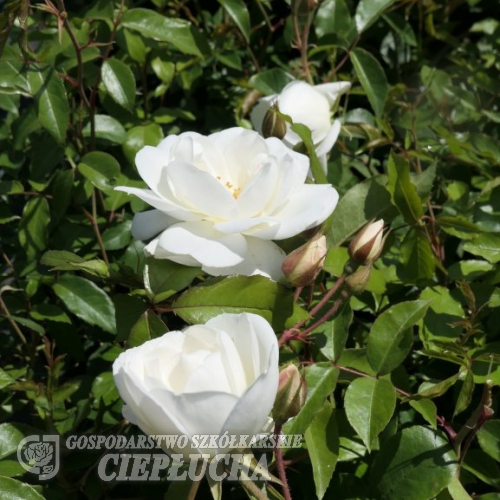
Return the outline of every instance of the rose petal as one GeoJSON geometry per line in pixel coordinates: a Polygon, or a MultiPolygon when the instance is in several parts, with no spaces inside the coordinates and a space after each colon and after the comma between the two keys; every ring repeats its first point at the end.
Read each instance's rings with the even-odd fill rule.
{"type": "Polygon", "coordinates": [[[213,267],[205,265],[201,269],[214,276],[224,276],[237,274],[250,276],[253,275],[263,275],[277,281],[282,276],[281,265],[286,255],[276,244],[270,241],[246,236],[247,246],[247,250],[245,258],[241,263],[231,266],[225,267],[213,267]]]}
{"type": "Polygon", "coordinates": [[[171,225],[176,223],[179,221],[158,210],[153,210],[135,214],[132,224],[131,232],[134,238],[140,240],[146,240],[151,238],[164,230],[171,225]]]}
{"type": "Polygon", "coordinates": [[[245,237],[240,234],[227,234],[221,233],[213,229],[211,225],[203,222],[187,222],[171,226],[162,233],[159,238],[158,246],[163,248],[166,252],[170,252],[174,256],[190,256],[203,266],[223,267],[235,265],[243,261],[247,253],[247,245],[245,237]]]}

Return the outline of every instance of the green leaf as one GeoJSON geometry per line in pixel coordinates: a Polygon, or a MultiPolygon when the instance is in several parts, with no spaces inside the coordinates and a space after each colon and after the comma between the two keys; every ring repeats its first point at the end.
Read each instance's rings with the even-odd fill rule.
{"type": "Polygon", "coordinates": [[[111,371],[107,372],[103,372],[94,379],[92,386],[92,393],[95,399],[99,401],[101,398],[105,405],[109,405],[113,403],[119,399],[119,394],[111,371]]]}
{"type": "Polygon", "coordinates": [[[82,263],[86,261],[83,258],[77,255],[67,251],[49,250],[43,254],[40,260],[41,264],[48,266],[53,268],[53,270],[58,270],[62,271],[67,270],[74,270],[73,263],[82,263]]]}
{"type": "Polygon", "coordinates": [[[0,490],[2,493],[2,498],[5,500],[45,500],[43,496],[38,493],[33,487],[29,485],[8,477],[0,477],[0,490]]]}
{"type": "Polygon", "coordinates": [[[66,91],[63,83],[54,68],[38,69],[32,67],[28,73],[28,79],[31,93],[35,99],[38,118],[41,124],[52,136],[59,144],[64,144],[69,121],[69,106],[66,91]]]}
{"type": "Polygon", "coordinates": [[[168,329],[161,319],[152,311],[148,310],[142,314],[138,321],[132,328],[127,342],[130,347],[138,346],[149,340],[159,337],[166,333],[168,329]]]}
{"type": "Polygon", "coordinates": [[[421,414],[424,419],[430,424],[433,429],[437,429],[437,410],[436,406],[433,401],[426,399],[422,399],[420,400],[411,400],[409,403],[417,412],[421,414]]]}
{"type": "Polygon", "coordinates": [[[155,123],[150,123],[152,124],[138,126],[131,128],[127,132],[125,141],[122,146],[125,155],[131,164],[135,164],[135,157],[138,151],[147,145],[153,146],[157,146],[163,138],[163,133],[161,127],[155,123]]]}
{"type": "Polygon", "coordinates": [[[217,0],[222,5],[229,15],[233,20],[240,30],[248,44],[250,41],[250,33],[251,29],[250,16],[247,8],[243,0],[217,0]]]}
{"type": "Polygon", "coordinates": [[[486,234],[481,234],[474,237],[463,245],[463,249],[468,252],[482,257],[489,261],[491,263],[496,263],[500,262],[500,235],[492,233],[488,233],[486,234]]]}
{"type": "Polygon", "coordinates": [[[453,500],[472,500],[472,498],[467,492],[461,483],[459,477],[453,477],[449,485],[448,486],[448,490],[453,500]]]}
{"type": "MultiPolygon", "coordinates": [[[[126,138],[126,133],[122,124],[116,119],[107,115],[99,115],[95,115],[95,138],[117,144],[123,144],[126,138]]],[[[90,124],[87,124],[83,129],[83,136],[88,139],[91,135],[90,130],[90,124]]]]}
{"type": "Polygon", "coordinates": [[[71,321],[67,314],[60,308],[54,304],[46,303],[40,303],[33,306],[30,311],[30,316],[34,319],[38,321],[51,321],[61,323],[71,324],[71,321]]]}
{"type": "Polygon", "coordinates": [[[53,286],[53,290],[71,312],[87,323],[97,326],[108,332],[112,333],[116,333],[115,312],[114,306],[108,295],[96,285],[87,279],[78,276],[70,275],[63,275],[53,286]]]}
{"type": "Polygon", "coordinates": [[[48,227],[50,220],[50,215],[48,201],[42,196],[37,196],[29,200],[24,207],[23,214],[19,227],[19,239],[21,246],[25,251],[29,259],[34,257],[39,253],[46,249],[48,238],[48,227]]]}
{"type": "Polygon", "coordinates": [[[132,239],[131,231],[132,221],[128,220],[109,228],[105,230],[102,234],[102,239],[106,250],[117,250],[122,249],[128,246],[132,239]]]}
{"type": "Polygon", "coordinates": [[[116,179],[120,174],[120,166],[116,159],[108,153],[96,151],[92,151],[84,156],[78,166],[79,172],[93,184],[97,188],[103,191],[113,190],[116,184],[116,179]]]}
{"type": "Polygon", "coordinates": [[[387,222],[391,221],[397,212],[391,202],[389,193],[384,186],[387,180],[387,176],[377,176],[357,184],[350,189],[342,196],[331,218],[331,225],[328,234],[329,243],[333,246],[339,246],[345,242],[356,233],[369,221],[374,218],[377,219],[382,218],[387,222]]]}
{"type": "Polygon", "coordinates": [[[265,95],[279,94],[288,83],[296,79],[291,75],[278,68],[272,68],[274,69],[267,70],[252,76],[249,81],[249,85],[265,95]]]}
{"type": "Polygon", "coordinates": [[[417,174],[411,173],[410,175],[412,184],[414,184],[418,195],[422,200],[426,200],[429,196],[433,187],[434,182],[436,177],[436,164],[432,164],[432,165],[425,169],[424,171],[417,174]]]}
{"type": "Polygon", "coordinates": [[[350,58],[357,76],[377,117],[381,117],[384,109],[389,89],[387,78],[382,67],[375,57],[365,50],[360,48],[355,48],[350,54],[350,58]]]}
{"type": "Polygon", "coordinates": [[[0,389],[2,389],[10,385],[15,382],[14,378],[11,377],[7,372],[0,368],[0,389]]]}
{"type": "Polygon", "coordinates": [[[328,34],[334,34],[340,36],[347,36],[353,27],[352,19],[348,8],[346,4],[345,0],[325,0],[319,5],[314,24],[317,36],[321,37],[328,34]]]}
{"type": "Polygon", "coordinates": [[[440,286],[426,288],[420,295],[420,300],[430,300],[430,306],[423,323],[424,328],[422,334],[423,340],[441,339],[444,340],[455,340],[460,334],[460,327],[453,327],[453,324],[461,322],[465,316],[464,311],[459,300],[453,296],[448,288],[440,286]]]}
{"type": "Polygon", "coordinates": [[[113,57],[106,60],[102,66],[102,81],[110,97],[118,104],[131,111],[133,110],[135,101],[136,85],[135,79],[130,67],[121,61],[113,57]]]}
{"type": "Polygon", "coordinates": [[[401,276],[406,281],[410,283],[417,283],[431,279],[434,275],[436,263],[429,240],[425,236],[420,228],[411,228],[407,233],[401,245],[401,252],[403,267],[401,270],[401,276]]]}
{"type": "Polygon", "coordinates": [[[453,416],[454,417],[468,408],[471,401],[475,385],[473,373],[469,370],[467,370],[465,376],[460,392],[458,396],[453,416]]]}
{"type": "Polygon", "coordinates": [[[135,8],[125,12],[122,17],[121,24],[125,27],[132,30],[137,31],[146,38],[150,38],[162,42],[167,42],[183,53],[202,57],[207,50],[206,44],[201,37],[201,33],[195,36],[195,32],[189,22],[176,18],[166,17],[152,10],[141,8],[135,8]]]}
{"type": "Polygon", "coordinates": [[[496,489],[500,488],[500,466],[488,455],[481,450],[477,449],[472,449],[467,452],[464,459],[463,468],[484,482],[492,486],[496,489]]]}
{"type": "Polygon", "coordinates": [[[387,188],[391,194],[391,199],[393,203],[398,209],[407,223],[412,224],[419,221],[423,214],[422,201],[418,195],[415,187],[412,183],[410,177],[410,168],[408,162],[404,159],[391,152],[388,164],[388,173],[389,179],[387,188]]]}
{"type": "Polygon", "coordinates": [[[328,359],[334,362],[338,361],[344,349],[346,341],[348,336],[349,328],[353,318],[353,313],[349,304],[346,304],[335,319],[327,322],[317,329],[318,335],[314,337],[323,355],[328,359]]]}
{"type": "Polygon", "coordinates": [[[292,326],[302,319],[308,318],[307,313],[293,302],[293,293],[282,285],[262,276],[231,276],[229,277],[212,279],[201,285],[192,288],[184,293],[173,303],[172,308],[174,312],[187,322],[196,324],[205,323],[208,319],[223,313],[234,313],[249,312],[258,314],[268,320],[276,331],[292,326]]]}
{"type": "Polygon", "coordinates": [[[382,375],[389,373],[402,363],[410,351],[413,341],[412,326],[424,317],[429,305],[428,301],[417,300],[408,302],[399,303],[391,307],[378,316],[371,329],[368,339],[366,351],[367,357],[371,366],[377,374],[382,375]]]}
{"type": "Polygon", "coordinates": [[[403,430],[386,441],[376,457],[371,470],[370,479],[371,484],[378,489],[382,500],[393,500],[400,497],[403,491],[405,500],[432,500],[452,481],[458,467],[457,458],[447,440],[441,434],[421,426],[414,426],[403,430]]]}
{"type": "Polygon", "coordinates": [[[0,460],[12,454],[16,451],[18,446],[22,439],[26,436],[21,427],[17,424],[6,423],[2,423],[0,426],[0,460]]]}
{"type": "Polygon", "coordinates": [[[394,0],[360,0],[356,8],[355,17],[355,21],[358,32],[361,33],[373,24],[381,15],[386,9],[394,3],[394,0]]]}
{"type": "Polygon", "coordinates": [[[500,462],[500,420],[488,420],[480,429],[477,435],[479,443],[484,452],[485,452],[498,462],[500,462]]]}
{"type": "Polygon", "coordinates": [[[446,379],[436,383],[428,382],[424,382],[420,387],[417,396],[427,398],[433,398],[438,397],[442,395],[446,392],[455,384],[459,377],[459,373],[458,373],[446,379]]]}
{"type": "Polygon", "coordinates": [[[284,427],[284,433],[289,434],[300,434],[304,433],[317,413],[322,409],[328,396],[333,393],[337,383],[339,372],[329,363],[323,363],[321,362],[305,367],[305,378],[308,390],[305,403],[298,415],[286,423],[284,427]]]}
{"type": "Polygon", "coordinates": [[[144,285],[150,299],[155,303],[161,302],[172,295],[186,288],[201,272],[201,268],[184,266],[167,260],[150,258],[148,260],[144,270],[144,285]]]}
{"type": "Polygon", "coordinates": [[[324,406],[322,410],[317,413],[306,431],[304,436],[312,466],[317,498],[321,500],[327,490],[333,475],[339,454],[339,435],[334,410],[328,401],[324,406]]]}
{"type": "Polygon", "coordinates": [[[361,438],[368,449],[370,451],[377,436],[382,432],[389,422],[394,412],[396,401],[396,392],[393,386],[388,380],[368,377],[364,378],[357,378],[351,383],[347,389],[344,402],[346,415],[350,423],[361,438]]]}
{"type": "Polygon", "coordinates": [[[117,294],[113,296],[113,302],[115,307],[116,317],[117,342],[120,342],[128,340],[131,331],[134,326],[138,322],[140,318],[148,309],[148,304],[139,297],[125,294],[117,294]]]}
{"type": "Polygon", "coordinates": [[[441,216],[437,218],[437,222],[441,229],[445,232],[453,236],[464,239],[471,239],[483,231],[475,224],[464,218],[460,217],[441,216]]]}

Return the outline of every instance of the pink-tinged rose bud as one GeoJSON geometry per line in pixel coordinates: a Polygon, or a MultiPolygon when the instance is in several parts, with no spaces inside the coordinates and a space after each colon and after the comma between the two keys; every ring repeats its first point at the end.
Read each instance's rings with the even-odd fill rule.
{"type": "Polygon", "coordinates": [[[290,253],[285,259],[282,265],[282,269],[283,273],[291,284],[297,287],[307,286],[313,282],[321,270],[323,266],[327,251],[326,239],[324,235],[318,234],[306,243],[290,253]]]}
{"type": "Polygon", "coordinates": [[[307,394],[307,386],[297,367],[291,364],[280,371],[279,376],[278,389],[276,398],[273,409],[273,417],[276,424],[280,426],[284,424],[288,419],[297,415],[303,406],[305,402],[307,394]]]}
{"type": "Polygon", "coordinates": [[[385,239],[383,234],[384,222],[381,218],[379,221],[369,223],[360,231],[350,244],[348,249],[350,257],[357,263],[362,264],[371,264],[379,257],[383,249],[385,239]]]}
{"type": "Polygon", "coordinates": [[[281,140],[285,135],[287,131],[286,121],[280,116],[277,102],[270,107],[265,116],[262,125],[262,133],[265,138],[275,137],[281,140]]]}

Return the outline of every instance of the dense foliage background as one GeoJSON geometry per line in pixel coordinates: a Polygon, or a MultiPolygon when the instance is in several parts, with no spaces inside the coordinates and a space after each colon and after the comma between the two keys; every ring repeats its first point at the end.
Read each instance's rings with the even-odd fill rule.
{"type": "MultiPolygon", "coordinates": [[[[226,311],[253,311],[269,319],[278,334],[300,321],[342,272],[350,239],[369,219],[382,217],[393,230],[363,292],[351,296],[339,313],[305,338],[283,343],[281,359],[302,364],[310,392],[302,412],[285,426],[287,433],[305,433],[304,450],[292,450],[284,455],[293,498],[444,500],[500,500],[500,420],[496,419],[500,379],[500,234],[500,76],[498,3],[492,0],[334,0],[285,2],[281,0],[151,0],[45,1],[7,0],[0,15],[0,204],[2,284],[0,291],[0,418],[0,498],[7,490],[14,499],[93,499],[183,498],[185,483],[103,483],[96,474],[100,452],[62,451],[62,468],[56,479],[40,484],[17,463],[15,451],[22,436],[39,433],[138,433],[125,423],[111,372],[111,363],[124,348],[226,311]],[[130,231],[133,214],[147,209],[144,203],[112,188],[116,185],[143,186],[133,163],[139,148],[181,131],[208,133],[236,125],[250,128],[249,111],[259,96],[277,93],[293,78],[317,83],[348,80],[354,85],[336,111],[344,126],[330,157],[327,176],[342,197],[326,228],[330,247],[324,273],[294,301],[294,289],[258,276],[208,280],[199,270],[161,261],[144,262],[142,243],[133,241],[130,231]]],[[[223,485],[223,498],[245,498],[246,490],[239,483],[223,485]]],[[[279,484],[261,485],[268,498],[282,498],[279,484]]],[[[298,238],[283,243],[288,252],[306,240],[298,238]]],[[[198,492],[200,498],[211,494],[205,483],[198,492]]]]}

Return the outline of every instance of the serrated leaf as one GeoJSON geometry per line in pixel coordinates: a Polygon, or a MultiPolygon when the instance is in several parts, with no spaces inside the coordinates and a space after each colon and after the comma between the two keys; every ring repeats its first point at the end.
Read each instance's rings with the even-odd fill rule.
{"type": "Polygon", "coordinates": [[[43,496],[38,493],[32,486],[16,480],[12,478],[4,477],[0,477],[0,490],[5,500],[45,500],[43,496]]]}
{"type": "Polygon", "coordinates": [[[401,271],[401,276],[406,281],[412,283],[417,283],[431,279],[434,275],[436,264],[435,258],[429,241],[419,228],[411,228],[406,235],[401,245],[401,254],[403,267],[401,271]]]}
{"type": "Polygon", "coordinates": [[[402,430],[384,443],[384,447],[379,451],[371,468],[370,481],[373,487],[377,489],[382,500],[393,500],[400,497],[403,491],[405,500],[429,500],[433,499],[450,484],[458,468],[458,460],[447,439],[437,432],[422,426],[414,426],[402,430]]]}
{"type": "Polygon", "coordinates": [[[265,95],[276,94],[280,93],[287,84],[294,80],[293,76],[278,68],[272,68],[274,69],[267,70],[252,76],[249,81],[249,85],[265,95]]]}
{"type": "Polygon", "coordinates": [[[19,239],[21,246],[25,251],[28,257],[32,258],[45,249],[48,241],[48,227],[50,220],[50,214],[48,202],[43,196],[39,196],[30,199],[24,207],[23,214],[19,227],[19,239]]]}
{"type": "Polygon", "coordinates": [[[35,99],[38,118],[41,124],[52,136],[59,144],[64,144],[69,121],[69,106],[66,91],[63,83],[54,68],[38,69],[32,67],[28,73],[28,79],[31,93],[35,99]]]}
{"type": "Polygon", "coordinates": [[[475,386],[473,373],[469,370],[467,370],[464,380],[457,399],[453,416],[454,417],[460,413],[467,409],[472,399],[473,392],[475,386]]]}
{"type": "Polygon", "coordinates": [[[191,25],[186,21],[181,19],[164,16],[152,10],[141,8],[135,8],[127,11],[122,16],[121,23],[124,27],[138,32],[145,37],[160,41],[169,43],[183,53],[195,55],[201,57],[207,50],[208,46],[200,34],[196,34],[191,25]]]}
{"type": "MultiPolygon", "coordinates": [[[[375,57],[365,50],[358,47],[350,52],[350,58],[357,76],[377,117],[381,117],[384,109],[389,89],[387,78],[381,65],[375,57]]],[[[368,0],[370,3],[372,0],[368,0]]]]}
{"type": "Polygon", "coordinates": [[[228,13],[240,30],[244,37],[247,42],[250,42],[250,35],[251,29],[250,16],[247,8],[243,0],[218,0],[218,1],[228,13]]]}
{"type": "Polygon", "coordinates": [[[485,422],[484,425],[479,430],[477,435],[479,443],[483,451],[489,455],[498,462],[500,462],[500,420],[495,419],[485,422]]]}
{"type": "Polygon", "coordinates": [[[410,351],[413,341],[412,326],[425,316],[429,303],[428,301],[416,300],[418,301],[405,302],[399,303],[391,307],[378,316],[371,329],[367,344],[366,353],[368,359],[371,366],[380,376],[390,372],[401,364],[410,351]]]}
{"type": "Polygon", "coordinates": [[[396,392],[393,386],[388,380],[368,377],[364,378],[357,378],[351,383],[347,389],[344,401],[346,415],[350,423],[361,438],[368,449],[371,450],[375,439],[384,429],[389,422],[395,409],[396,399],[396,392]]]}
{"type": "Polygon", "coordinates": [[[282,285],[262,276],[231,276],[229,277],[212,279],[185,292],[172,304],[172,310],[187,322],[196,324],[204,323],[209,319],[222,313],[234,313],[249,312],[258,314],[268,320],[277,332],[294,325],[299,321],[308,317],[307,313],[293,302],[293,293],[282,285]]]}
{"type": "Polygon", "coordinates": [[[407,223],[412,224],[419,221],[423,214],[422,201],[418,195],[415,187],[412,183],[410,177],[410,168],[408,162],[404,159],[391,152],[388,164],[388,173],[389,179],[387,187],[391,195],[391,199],[393,203],[398,209],[407,223]]]}
{"type": "Polygon", "coordinates": [[[492,233],[487,233],[475,236],[471,239],[463,244],[463,249],[466,251],[474,255],[478,255],[486,259],[491,263],[496,263],[500,262],[500,235],[492,233]]]}
{"type": "Polygon", "coordinates": [[[372,25],[381,15],[386,9],[394,3],[394,0],[360,0],[356,8],[355,17],[355,21],[358,32],[361,33],[372,25]]]}
{"type": "Polygon", "coordinates": [[[336,465],[339,453],[339,435],[334,410],[328,401],[322,409],[317,413],[306,431],[304,436],[312,466],[317,498],[321,500],[324,496],[332,478],[336,465]]]}
{"type": "Polygon", "coordinates": [[[348,336],[349,328],[353,318],[353,313],[349,304],[346,304],[335,319],[327,322],[323,326],[318,329],[318,334],[316,342],[320,347],[322,354],[328,359],[335,362],[339,359],[344,349],[346,341],[348,336]],[[322,342],[320,343],[320,338],[322,342]]]}
{"type": "Polygon", "coordinates": [[[78,276],[70,275],[63,275],[53,286],[53,290],[71,312],[87,323],[98,326],[107,332],[116,333],[115,310],[114,306],[108,295],[100,288],[89,280],[78,276]]]}
{"type": "Polygon", "coordinates": [[[305,368],[305,378],[308,391],[305,403],[298,415],[286,423],[283,430],[287,434],[302,434],[307,429],[317,412],[323,408],[326,398],[334,391],[337,381],[339,373],[330,363],[316,363],[305,368]]]}
{"type": "Polygon", "coordinates": [[[167,260],[159,259],[148,259],[147,263],[144,270],[144,282],[145,288],[150,298],[156,303],[160,302],[187,287],[201,272],[201,268],[184,266],[167,260]]]}
{"type": "Polygon", "coordinates": [[[149,340],[159,337],[166,333],[168,329],[161,319],[152,311],[148,310],[142,314],[138,321],[132,328],[127,342],[130,347],[138,346],[149,340]]]}
{"type": "Polygon", "coordinates": [[[337,206],[331,217],[331,225],[327,234],[329,241],[331,245],[339,246],[360,230],[369,220],[382,218],[388,223],[397,213],[397,211],[391,202],[389,193],[384,185],[387,181],[387,176],[377,176],[355,185],[350,189],[341,197],[337,206]]]}
{"type": "Polygon", "coordinates": [[[436,406],[433,401],[426,399],[419,400],[411,400],[409,403],[417,412],[421,414],[424,419],[430,424],[433,429],[437,429],[437,422],[436,418],[437,414],[437,410],[436,406]]]}
{"type": "Polygon", "coordinates": [[[136,84],[134,76],[128,65],[113,57],[106,60],[102,66],[102,81],[109,95],[116,103],[129,110],[133,109],[135,100],[136,84]]]}
{"type": "Polygon", "coordinates": [[[110,191],[115,187],[117,178],[120,174],[120,166],[116,159],[108,153],[96,151],[94,151],[84,155],[78,166],[79,172],[90,181],[97,188],[104,191],[110,191]]]}
{"type": "Polygon", "coordinates": [[[446,379],[436,383],[426,382],[428,383],[423,383],[419,389],[417,396],[422,397],[429,398],[433,398],[438,397],[442,395],[450,389],[456,382],[458,379],[459,375],[458,373],[446,379]]]}

